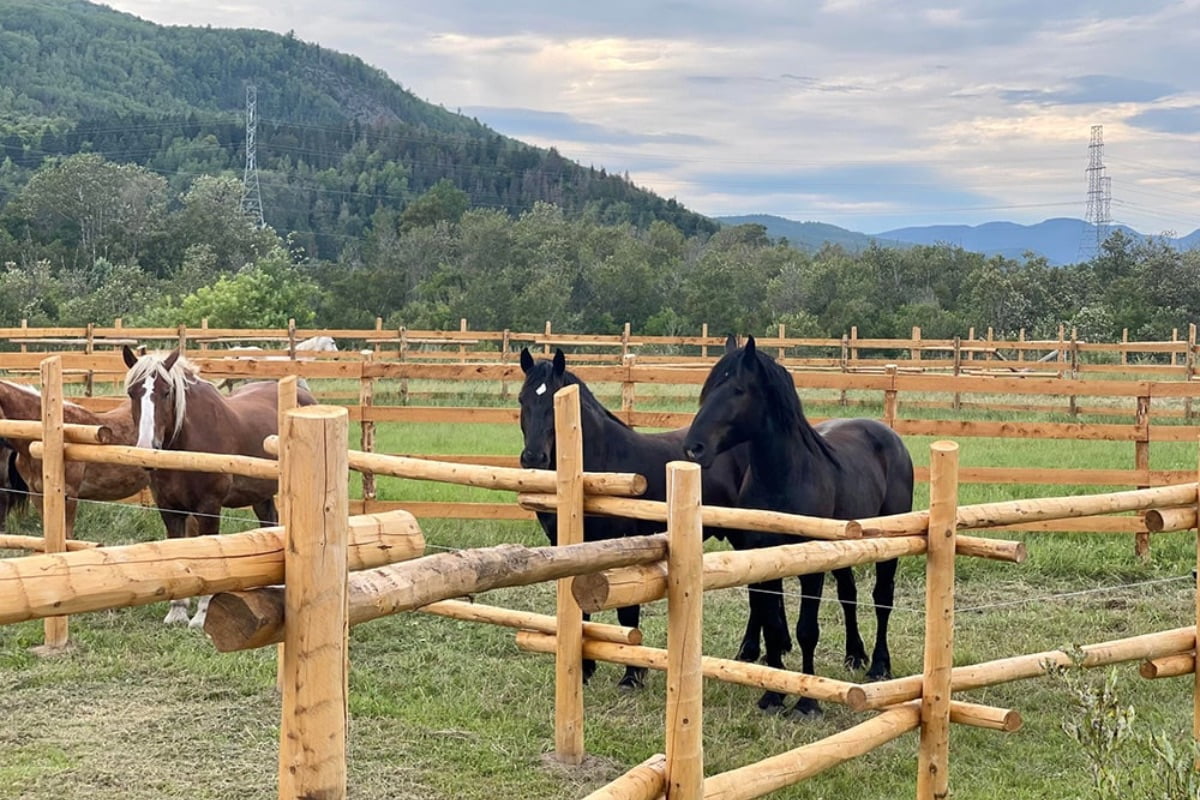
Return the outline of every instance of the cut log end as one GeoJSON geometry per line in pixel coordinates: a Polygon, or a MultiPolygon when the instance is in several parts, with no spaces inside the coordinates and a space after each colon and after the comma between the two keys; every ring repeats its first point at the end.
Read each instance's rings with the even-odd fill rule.
{"type": "Polygon", "coordinates": [[[581,610],[586,613],[595,613],[607,607],[610,587],[608,577],[602,572],[574,577],[572,584],[572,593],[581,610]]]}
{"type": "Polygon", "coordinates": [[[277,622],[283,617],[284,597],[282,588],[272,588],[248,592],[221,592],[212,597],[203,628],[219,652],[228,652],[259,647],[280,641],[280,627],[277,622]]]}

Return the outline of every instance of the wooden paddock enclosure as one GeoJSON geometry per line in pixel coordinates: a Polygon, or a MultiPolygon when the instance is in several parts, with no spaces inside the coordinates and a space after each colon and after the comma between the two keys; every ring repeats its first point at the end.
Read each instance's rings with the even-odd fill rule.
{"type": "MultiPolygon", "coordinates": [[[[962,467],[958,475],[962,483],[1064,485],[1142,488],[1191,481],[1191,470],[1151,468],[1154,443],[1194,442],[1200,430],[1192,408],[1200,394],[1195,326],[1166,342],[1084,342],[1063,329],[1051,340],[1002,340],[988,334],[952,340],[926,339],[916,327],[908,340],[858,338],[856,329],[840,339],[788,338],[784,329],[758,343],[788,367],[807,403],[818,397],[834,405],[869,404],[866,411],[847,409],[846,415],[877,416],[903,436],[1125,442],[1130,450],[1126,468],[962,467]],[[1021,421],[986,419],[988,409],[1020,413],[1021,421]]],[[[589,383],[622,420],[638,428],[675,428],[689,423],[692,413],[660,410],[664,396],[691,405],[724,340],[710,335],[665,337],[634,336],[629,330],[610,336],[541,332],[471,331],[464,319],[458,331],[386,331],[378,320],[374,329],[342,330],[166,328],[130,329],[119,322],[108,328],[0,328],[0,374],[33,379],[49,347],[60,350],[64,381],[79,380],[86,394],[125,375],[118,346],[138,342],[182,347],[208,379],[301,377],[313,382],[319,398],[345,407],[360,429],[359,450],[374,454],[378,425],[432,423],[517,425],[518,411],[513,391],[523,378],[515,355],[523,345],[543,354],[558,346],[567,347],[572,370],[589,383]],[[335,336],[345,346],[337,352],[297,353],[297,341],[317,334],[335,336]],[[255,357],[231,353],[228,346],[253,342],[268,346],[255,357]]],[[[1015,530],[1071,530],[1133,534],[1137,553],[1147,555],[1155,522],[1142,514],[1013,522],[1015,530]]],[[[509,503],[428,502],[403,505],[422,517],[527,519],[532,512],[509,503]]],[[[350,500],[355,513],[383,512],[399,506],[377,497],[369,454],[354,466],[363,472],[363,497],[350,500]]],[[[425,454],[427,458],[485,466],[517,467],[517,456],[425,454]]],[[[113,397],[87,396],[72,399],[97,411],[112,406],[113,397]]],[[[916,478],[928,481],[928,468],[920,467],[916,478]]]]}
{"type": "MultiPolygon", "coordinates": [[[[555,653],[555,753],[565,763],[578,763],[584,752],[581,657],[667,670],[664,749],[590,797],[684,800],[754,798],[798,782],[917,729],[917,798],[946,797],[952,772],[948,732],[953,723],[1007,732],[1020,727],[1020,711],[955,700],[950,693],[1042,675],[1050,664],[1069,662],[1067,653],[1051,651],[953,667],[955,556],[970,555],[1020,562],[1024,551],[1010,542],[960,535],[959,530],[996,528],[1020,519],[1052,520],[1136,510],[1160,512],[1164,527],[1194,527],[1196,514],[1176,514],[1199,504],[1197,474],[1178,484],[1125,492],[959,506],[957,444],[940,440],[931,446],[931,500],[929,510],[867,520],[834,521],[703,506],[695,464],[669,464],[666,505],[619,498],[640,488],[633,476],[598,477],[581,472],[578,387],[568,387],[556,396],[557,471],[496,470],[490,484],[541,492],[530,500],[560,515],[560,546],[535,548],[506,545],[422,557],[423,544],[413,515],[400,511],[364,517],[352,515],[346,475],[364,455],[349,450],[347,410],[326,405],[287,410],[277,443],[278,461],[228,458],[221,469],[280,478],[282,527],[238,534],[66,552],[52,528],[62,521],[47,514],[45,554],[0,561],[0,624],[214,593],[205,629],[226,650],[281,642],[282,710],[278,772],[280,798],[346,798],[347,642],[349,626],[398,611],[416,610],[514,627],[522,650],[555,653]],[[700,648],[704,589],[895,557],[900,554],[926,557],[925,653],[922,673],[877,683],[859,684],[704,656],[700,648]],[[839,703],[870,716],[831,737],[717,775],[704,773],[702,679],[724,680],[839,703]],[[660,590],[637,588],[644,569],[661,576],[669,620],[666,650],[644,647],[637,631],[581,622],[580,589],[602,569],[608,585],[624,582],[651,596],[660,590]],[[667,535],[593,543],[570,542],[588,504],[624,502],[595,510],[664,520],[667,535]],[[743,553],[700,553],[700,529],[714,523],[822,537],[814,541],[743,553]],[[532,615],[452,600],[502,585],[519,585],[559,579],[556,615],[532,615]]],[[[59,470],[67,458],[213,470],[207,459],[74,441],[101,441],[100,431],[65,432],[52,411],[63,390],[52,358],[46,369],[41,457],[59,470]]],[[[1195,674],[1196,624],[1085,646],[1083,667],[1142,660],[1146,677],[1195,674]]],[[[428,464],[425,477],[461,483],[488,481],[479,471],[428,464]]],[[[374,455],[368,464],[380,473],[415,475],[423,468],[416,462],[374,455]]],[[[1196,732],[1200,736],[1200,686],[1192,682],[1196,732]]],[[[47,494],[63,482],[47,470],[47,494]]]]}

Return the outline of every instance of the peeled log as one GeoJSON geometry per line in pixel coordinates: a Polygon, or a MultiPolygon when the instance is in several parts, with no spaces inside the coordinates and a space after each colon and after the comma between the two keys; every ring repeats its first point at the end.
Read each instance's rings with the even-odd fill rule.
{"type": "MultiPolygon", "coordinates": [[[[555,490],[556,480],[555,471],[454,463],[351,450],[349,454],[349,466],[357,471],[410,479],[435,481],[497,490],[551,492],[555,490]]],[[[585,494],[634,496],[644,493],[647,484],[644,476],[630,473],[586,473],[582,474],[585,494]]],[[[271,436],[264,439],[264,449],[273,455],[278,453],[278,436],[271,436]]]]}
{"type": "MultiPolygon", "coordinates": [[[[63,426],[63,438],[66,443],[110,444],[115,442],[115,436],[109,426],[66,423],[63,426]]],[[[39,420],[0,419],[0,437],[41,441],[43,433],[43,423],[39,420]]]]}
{"type": "MultiPolygon", "coordinates": [[[[920,555],[926,551],[926,538],[913,536],[840,541],[813,541],[752,550],[711,552],[704,555],[704,590],[710,590],[733,587],[780,577],[823,572],[850,565],[888,560],[899,556],[920,555]]],[[[588,613],[613,608],[648,603],[666,595],[667,564],[663,561],[579,577],[573,583],[573,592],[582,609],[588,613]]]]}
{"type": "MultiPolygon", "coordinates": [[[[552,634],[556,632],[557,622],[554,616],[532,612],[514,610],[478,603],[455,600],[442,600],[420,607],[416,611],[455,619],[492,624],[524,630],[552,634]]],[[[586,621],[582,624],[584,637],[596,640],[624,644],[640,645],[643,640],[641,629],[586,621]]]]}
{"type": "MultiPolygon", "coordinates": [[[[531,548],[515,544],[443,553],[396,565],[354,573],[350,577],[350,625],[354,625],[394,613],[413,610],[440,600],[473,594],[499,588],[536,583],[614,567],[661,559],[666,551],[666,535],[657,534],[554,547],[531,548]]],[[[263,595],[252,600],[214,595],[204,628],[221,652],[252,648],[282,641],[283,629],[282,589],[269,587],[248,594],[263,595]],[[254,634],[245,638],[247,630],[254,634]]]]}
{"type": "MultiPolygon", "coordinates": [[[[732,528],[801,536],[811,539],[834,540],[857,539],[862,537],[862,530],[857,522],[850,520],[837,520],[756,509],[737,509],[718,506],[701,506],[702,524],[707,527],[732,528]]],[[[663,522],[667,521],[667,502],[615,497],[585,497],[584,506],[585,513],[663,522]]],[[[518,496],[518,503],[528,510],[554,512],[557,504],[555,495],[523,493],[518,496]]]]}
{"type": "MultiPolygon", "coordinates": [[[[281,583],[284,578],[283,527],[270,527],[240,533],[160,541],[0,560],[0,625],[50,616],[82,613],[281,583]]],[[[416,557],[424,551],[424,540],[416,521],[409,512],[395,511],[350,518],[350,541],[348,559],[351,569],[364,569],[416,557]]]]}
{"type": "Polygon", "coordinates": [[[666,755],[656,754],[609,784],[588,795],[584,800],[656,800],[663,796],[666,785],[666,755]]]}
{"type": "MultiPolygon", "coordinates": [[[[1135,660],[1154,659],[1191,650],[1196,646],[1195,625],[1083,646],[1084,658],[1082,666],[1089,668],[1135,660]]],[[[1061,650],[1052,650],[1039,653],[1022,655],[971,665],[956,667],[951,670],[951,690],[957,692],[1045,675],[1046,665],[1069,666],[1073,663],[1069,654],[1061,650]]],[[[918,698],[922,690],[922,676],[917,675],[864,685],[868,708],[878,708],[918,698]]]]}
{"type": "Polygon", "coordinates": [[[1139,668],[1139,673],[1143,678],[1153,679],[1176,677],[1195,673],[1195,657],[1193,653],[1187,652],[1150,659],[1142,663],[1139,668]]]}
{"type": "MultiPolygon", "coordinates": [[[[1093,495],[1018,500],[960,506],[957,513],[958,529],[979,529],[1047,520],[1064,519],[1141,510],[1158,507],[1171,507],[1194,503],[1196,499],[1197,483],[1167,486],[1093,495]]],[[[917,535],[926,531],[928,522],[928,511],[916,511],[903,514],[859,520],[865,537],[917,535]]]]}
{"type": "MultiPolygon", "coordinates": [[[[137,466],[156,469],[219,473],[271,480],[279,480],[278,462],[268,459],[246,456],[180,451],[158,450],[121,445],[68,444],[63,447],[65,460],[72,461],[137,466]]],[[[35,441],[30,444],[30,453],[35,458],[44,458],[43,443],[35,441]]]]}
{"type": "MultiPolygon", "coordinates": [[[[14,549],[41,552],[45,552],[45,539],[40,536],[34,536],[11,534],[0,534],[0,549],[14,549]]],[[[101,546],[98,542],[83,540],[69,539],[65,542],[67,551],[94,549],[101,546]]]]}
{"type": "Polygon", "coordinates": [[[1151,532],[1165,532],[1185,530],[1197,527],[1197,511],[1196,506],[1188,507],[1153,509],[1146,512],[1144,516],[1144,520],[1147,530],[1151,532]]]}
{"type": "Polygon", "coordinates": [[[918,727],[921,714],[916,706],[907,704],[885,710],[876,717],[821,740],[745,766],[707,778],[704,783],[704,800],[749,800],[792,785],[872,750],[918,727]]]}
{"type": "MultiPolygon", "coordinates": [[[[706,678],[846,705],[853,710],[863,709],[865,702],[865,693],[859,684],[729,659],[704,656],[701,661],[701,669],[706,678]]],[[[584,657],[594,660],[665,671],[668,663],[667,649],[626,645],[585,639],[583,646],[584,657]]],[[[517,648],[530,652],[551,654],[555,652],[556,642],[552,635],[522,631],[516,635],[517,648]]]]}

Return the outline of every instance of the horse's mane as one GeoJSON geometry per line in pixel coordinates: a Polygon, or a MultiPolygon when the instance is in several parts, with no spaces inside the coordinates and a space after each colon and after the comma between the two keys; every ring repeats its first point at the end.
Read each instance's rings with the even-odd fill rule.
{"type": "Polygon", "coordinates": [[[174,402],[175,421],[172,436],[178,436],[185,418],[187,391],[188,385],[199,380],[199,369],[183,356],[179,355],[169,372],[163,368],[163,361],[171,354],[160,352],[144,354],[128,371],[125,378],[125,389],[127,394],[131,386],[143,381],[149,377],[161,377],[169,386],[174,402]]]}
{"type": "MultiPolygon", "coordinates": [[[[579,387],[580,401],[581,408],[591,407],[622,427],[629,428],[627,424],[614,414],[597,399],[585,382],[568,369],[564,369],[562,380],[563,385],[574,385],[579,387]]],[[[553,365],[551,361],[544,359],[539,359],[526,377],[525,382],[526,386],[536,382],[546,383],[553,373],[553,365]]]]}
{"type": "MultiPolygon", "coordinates": [[[[805,416],[801,401],[789,372],[771,356],[755,348],[753,355],[763,379],[762,383],[765,399],[765,411],[776,419],[784,430],[796,430],[808,449],[837,463],[838,458],[826,440],[814,429],[805,416]]],[[[745,356],[744,347],[725,354],[710,373],[702,387],[700,396],[702,402],[719,377],[729,371],[748,368],[741,362],[745,356]]]]}

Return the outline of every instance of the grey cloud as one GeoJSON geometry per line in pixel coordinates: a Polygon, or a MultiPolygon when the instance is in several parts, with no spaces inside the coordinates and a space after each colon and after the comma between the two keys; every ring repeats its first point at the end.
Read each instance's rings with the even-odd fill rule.
{"type": "Polygon", "coordinates": [[[1190,106],[1190,107],[1150,109],[1135,115],[1126,121],[1133,126],[1162,133],[1177,134],[1191,134],[1200,133],[1200,106],[1190,106]]]}
{"type": "Polygon", "coordinates": [[[478,106],[462,108],[463,113],[476,117],[490,126],[511,136],[534,135],[545,138],[584,142],[625,145],[661,144],[704,145],[718,144],[715,140],[697,135],[673,132],[659,133],[638,133],[605,126],[580,120],[566,113],[538,111],[533,109],[478,106]]]}
{"type": "Polygon", "coordinates": [[[1069,79],[1065,86],[1053,90],[1031,89],[1008,90],[1001,93],[1003,99],[1013,102],[1030,102],[1044,104],[1093,104],[1135,102],[1151,102],[1176,93],[1179,89],[1169,84],[1108,75],[1086,75],[1069,79]]]}

